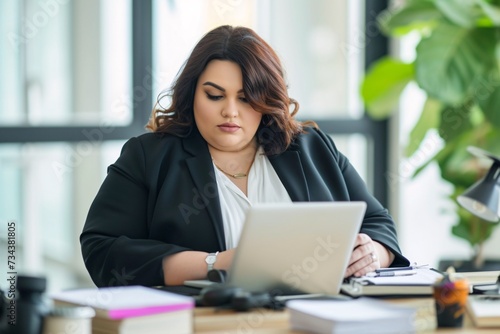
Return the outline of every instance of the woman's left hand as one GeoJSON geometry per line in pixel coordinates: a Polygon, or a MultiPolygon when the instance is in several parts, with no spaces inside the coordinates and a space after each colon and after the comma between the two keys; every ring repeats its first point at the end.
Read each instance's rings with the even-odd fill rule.
{"type": "Polygon", "coordinates": [[[347,269],[344,277],[356,276],[358,277],[364,275],[369,272],[372,272],[377,269],[381,267],[380,258],[378,250],[381,245],[372,240],[367,234],[361,233],[357,235],[354,246],[354,249],[351,255],[347,269]]]}

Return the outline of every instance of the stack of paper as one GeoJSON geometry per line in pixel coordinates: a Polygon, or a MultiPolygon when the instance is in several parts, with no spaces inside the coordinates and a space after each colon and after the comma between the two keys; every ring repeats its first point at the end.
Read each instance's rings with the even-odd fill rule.
{"type": "Polygon", "coordinates": [[[500,295],[469,295],[467,302],[467,308],[470,316],[474,323],[476,327],[500,327],[500,295]]]}
{"type": "Polygon", "coordinates": [[[341,300],[293,300],[286,303],[290,313],[290,320],[291,328],[295,330],[302,330],[315,333],[333,334],[352,333],[379,333],[383,334],[396,333],[411,333],[415,332],[415,321],[416,309],[394,305],[387,302],[362,297],[364,298],[343,301],[341,300]]]}
{"type": "Polygon", "coordinates": [[[96,289],[84,289],[65,291],[50,295],[56,305],[83,305],[92,307],[96,312],[96,316],[92,322],[92,329],[94,334],[159,334],[168,331],[179,333],[193,333],[193,318],[194,298],[140,286],[127,286],[125,287],[115,287],[96,289]]]}

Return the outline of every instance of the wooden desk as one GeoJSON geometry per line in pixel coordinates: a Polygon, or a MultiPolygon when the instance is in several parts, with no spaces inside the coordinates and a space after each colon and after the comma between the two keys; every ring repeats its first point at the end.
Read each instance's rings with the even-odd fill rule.
{"type": "MultiPolygon", "coordinates": [[[[298,331],[293,331],[289,329],[289,314],[285,311],[273,311],[265,309],[258,309],[251,312],[244,312],[240,313],[227,310],[222,311],[211,308],[199,308],[195,310],[194,323],[195,333],[213,334],[218,333],[230,334],[231,333],[253,333],[257,334],[272,333],[303,333],[298,331]]],[[[485,334],[496,334],[500,333],[500,328],[475,328],[471,320],[467,314],[464,320],[464,324],[462,328],[452,329],[436,329],[436,324],[434,303],[433,298],[423,298],[385,299],[389,302],[400,305],[417,307],[417,315],[415,325],[417,333],[438,333],[485,334]]],[[[469,280],[473,284],[494,282],[500,272],[477,273],[470,273],[464,274],[469,280]]]]}
{"type": "MultiPolygon", "coordinates": [[[[212,308],[198,308],[195,310],[194,325],[195,333],[212,334],[219,333],[230,334],[253,333],[257,334],[278,333],[304,333],[299,331],[293,331],[289,329],[289,316],[287,311],[273,311],[265,309],[258,309],[251,312],[244,312],[240,313],[227,310],[217,311],[212,308]]],[[[472,334],[476,333],[481,334],[496,334],[500,333],[500,328],[475,328],[467,314],[464,320],[464,327],[455,329],[436,329],[436,325],[434,303],[431,298],[413,298],[411,299],[404,299],[390,300],[390,302],[401,305],[417,307],[417,316],[415,324],[418,333],[451,333],[472,334]]]]}

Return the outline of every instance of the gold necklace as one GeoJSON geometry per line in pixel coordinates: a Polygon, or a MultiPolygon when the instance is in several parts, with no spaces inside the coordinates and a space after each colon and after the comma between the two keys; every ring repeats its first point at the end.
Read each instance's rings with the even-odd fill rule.
{"type": "Polygon", "coordinates": [[[227,175],[232,177],[236,179],[241,179],[246,177],[249,175],[246,173],[238,173],[232,174],[227,172],[217,165],[213,159],[213,161],[214,165],[222,172],[227,175]]]}

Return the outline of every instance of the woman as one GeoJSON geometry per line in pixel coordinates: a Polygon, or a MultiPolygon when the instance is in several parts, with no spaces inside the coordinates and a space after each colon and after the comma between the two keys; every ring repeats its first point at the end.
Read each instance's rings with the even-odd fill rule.
{"type": "Polygon", "coordinates": [[[401,255],[392,218],[376,199],[368,192],[364,183],[349,162],[336,148],[332,140],[312,124],[301,123],[293,119],[299,108],[298,103],[289,97],[281,63],[272,48],[251,29],[240,27],[221,26],[206,34],[195,47],[173,86],[170,108],[156,108],[147,127],[153,132],[129,140],[124,146],[120,158],[113,164],[90,209],[81,238],[82,251],[87,269],[97,286],[129,284],[154,285],[180,285],[184,280],[204,278],[210,268],[227,269],[231,264],[243,222],[245,210],[254,203],[264,202],[317,201],[366,201],[367,209],[345,276],[359,276],[380,267],[407,265],[408,261],[401,255]]]}

